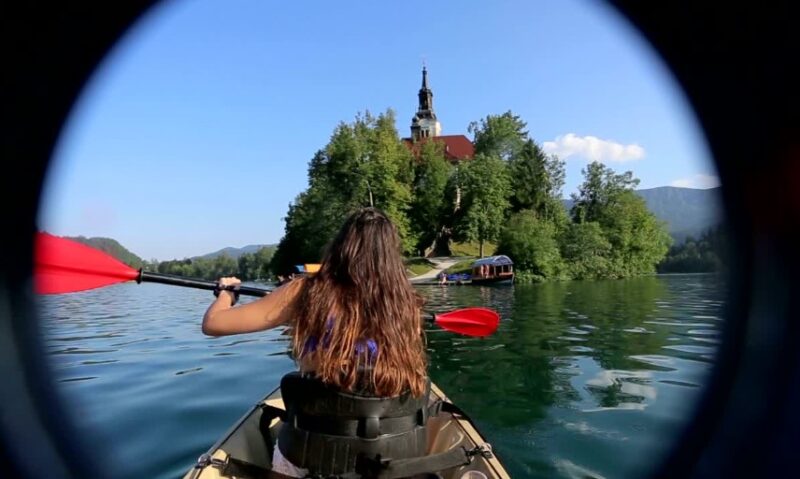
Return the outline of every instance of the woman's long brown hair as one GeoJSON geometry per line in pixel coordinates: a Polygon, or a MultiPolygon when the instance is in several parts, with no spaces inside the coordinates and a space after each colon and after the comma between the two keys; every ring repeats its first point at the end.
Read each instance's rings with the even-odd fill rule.
{"type": "Polygon", "coordinates": [[[328,246],[317,274],[305,280],[299,299],[293,331],[293,352],[297,359],[314,365],[316,375],[324,382],[348,391],[363,387],[362,380],[367,379],[369,392],[382,397],[391,397],[409,391],[415,396],[421,396],[426,389],[427,369],[425,342],[422,335],[421,298],[407,279],[396,228],[384,214],[375,208],[364,208],[354,213],[348,218],[336,237],[328,246]],[[378,345],[374,354],[365,346],[369,339],[378,345]],[[364,366],[369,373],[365,379],[359,374],[364,366]]]}

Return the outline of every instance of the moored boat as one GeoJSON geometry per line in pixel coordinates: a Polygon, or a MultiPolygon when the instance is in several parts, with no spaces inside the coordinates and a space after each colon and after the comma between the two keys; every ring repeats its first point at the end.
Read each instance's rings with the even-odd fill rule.
{"type": "Polygon", "coordinates": [[[513,262],[509,257],[504,255],[497,255],[476,260],[471,267],[471,284],[512,284],[514,279],[513,262]]]}
{"type": "MultiPolygon", "coordinates": [[[[267,444],[268,438],[276,438],[282,425],[279,415],[285,408],[279,387],[245,414],[224,436],[199,458],[197,464],[185,474],[184,479],[257,478],[270,477],[272,443],[267,444]],[[261,433],[268,428],[269,434],[261,433]]],[[[506,478],[510,477],[497,457],[468,416],[449,401],[439,387],[431,386],[430,404],[440,400],[442,404],[437,413],[428,418],[428,455],[435,455],[464,450],[469,463],[425,475],[412,476],[448,479],[473,478],[506,478]]]]}

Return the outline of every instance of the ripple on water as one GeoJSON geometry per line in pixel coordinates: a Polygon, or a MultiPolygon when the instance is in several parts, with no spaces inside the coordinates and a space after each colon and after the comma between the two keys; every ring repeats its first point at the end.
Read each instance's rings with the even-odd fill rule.
{"type": "Polygon", "coordinates": [[[692,335],[711,336],[715,336],[720,334],[720,331],[713,329],[693,329],[688,331],[687,330],[687,334],[692,335]]]}
{"type": "Polygon", "coordinates": [[[563,336],[559,336],[555,339],[557,339],[565,341],[578,342],[582,342],[587,341],[587,338],[579,337],[563,336]]]}
{"type": "Polygon", "coordinates": [[[664,384],[679,386],[685,387],[696,388],[700,387],[701,385],[693,383],[685,382],[686,381],[671,380],[663,379],[665,380],[660,380],[657,382],[664,384]]]}
{"type": "Polygon", "coordinates": [[[630,358],[647,364],[653,366],[662,371],[672,371],[676,370],[675,365],[675,359],[669,356],[657,355],[631,355],[630,358]]]}
{"type": "Polygon", "coordinates": [[[114,333],[105,333],[107,334],[86,335],[68,336],[64,336],[60,337],[56,336],[51,338],[52,341],[61,342],[84,341],[90,341],[96,339],[104,339],[109,338],[122,337],[122,334],[114,333]]]}
{"type": "Polygon", "coordinates": [[[682,345],[670,345],[664,346],[661,348],[687,353],[698,354],[707,354],[716,351],[715,347],[706,346],[688,345],[684,344],[682,345]]]}
{"type": "Polygon", "coordinates": [[[624,333],[625,332],[637,334],[652,334],[655,332],[645,329],[647,328],[641,327],[636,327],[632,328],[623,329],[624,333]]]}
{"type": "Polygon", "coordinates": [[[151,338],[137,338],[139,339],[135,339],[128,341],[111,344],[112,347],[118,347],[127,346],[132,344],[143,343],[151,340],[149,339],[151,338]]]}
{"type": "Polygon", "coordinates": [[[571,422],[563,420],[557,420],[556,424],[570,431],[589,436],[594,436],[606,439],[610,439],[618,441],[626,441],[630,439],[618,431],[602,429],[591,425],[586,421],[581,421],[571,422]]]}
{"type": "Polygon", "coordinates": [[[228,342],[228,343],[215,344],[208,346],[211,348],[227,348],[241,344],[251,343],[260,341],[256,338],[246,338],[244,339],[240,339],[228,342]]]}
{"type": "Polygon", "coordinates": [[[564,477],[572,479],[606,479],[602,475],[585,467],[580,466],[566,459],[555,458],[553,462],[556,468],[561,474],[564,477]]]}
{"type": "Polygon", "coordinates": [[[584,335],[589,334],[589,332],[575,327],[570,327],[565,330],[566,335],[567,334],[571,334],[584,335]]]}
{"type": "Polygon", "coordinates": [[[590,353],[594,351],[594,349],[590,347],[580,345],[576,345],[574,346],[570,346],[568,349],[569,351],[577,353],[590,353]]]}
{"type": "Polygon", "coordinates": [[[705,328],[714,328],[714,326],[710,324],[706,323],[698,323],[679,321],[655,320],[645,320],[644,323],[662,326],[678,326],[682,327],[705,328]]]}
{"type": "Polygon", "coordinates": [[[65,378],[64,378],[57,381],[62,383],[75,382],[86,381],[90,380],[97,379],[97,376],[87,376],[83,377],[65,378]]]}
{"type": "Polygon", "coordinates": [[[95,349],[85,348],[71,347],[65,349],[53,350],[48,353],[51,355],[70,355],[91,354],[110,353],[118,351],[117,349],[95,349]]]}

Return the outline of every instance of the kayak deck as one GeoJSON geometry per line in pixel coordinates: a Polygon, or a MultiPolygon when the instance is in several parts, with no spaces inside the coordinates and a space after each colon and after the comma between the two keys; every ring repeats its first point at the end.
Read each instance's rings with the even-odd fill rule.
{"type": "MultiPolygon", "coordinates": [[[[245,414],[207,453],[202,455],[195,466],[185,474],[184,479],[208,479],[269,477],[267,470],[271,467],[270,447],[266,444],[259,426],[264,405],[284,410],[284,406],[279,387],[245,414]],[[234,465],[226,467],[230,462],[234,465]]],[[[437,416],[429,417],[428,428],[428,454],[435,454],[462,447],[472,450],[480,446],[491,448],[486,442],[466,415],[441,411],[437,416]]],[[[459,479],[468,471],[480,471],[488,478],[508,479],[509,476],[495,454],[476,454],[470,464],[438,472],[442,479],[459,479]]],[[[445,395],[436,385],[432,385],[431,401],[438,399],[449,402],[445,395]]],[[[270,424],[271,437],[276,437],[282,422],[276,418],[270,424]]]]}

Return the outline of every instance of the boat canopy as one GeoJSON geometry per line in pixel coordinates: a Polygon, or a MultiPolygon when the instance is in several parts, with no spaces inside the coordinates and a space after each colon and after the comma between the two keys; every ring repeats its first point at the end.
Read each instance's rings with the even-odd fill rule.
{"type": "Polygon", "coordinates": [[[319,271],[321,264],[302,264],[300,265],[295,265],[296,273],[302,273],[300,274],[309,273],[315,273],[319,271]]]}
{"type": "Polygon", "coordinates": [[[316,273],[320,270],[321,264],[306,264],[304,265],[306,273],[316,273]]]}
{"type": "Polygon", "coordinates": [[[512,260],[508,256],[502,255],[497,255],[480,259],[475,261],[472,265],[472,267],[480,266],[485,265],[498,266],[513,265],[512,260]]]}

